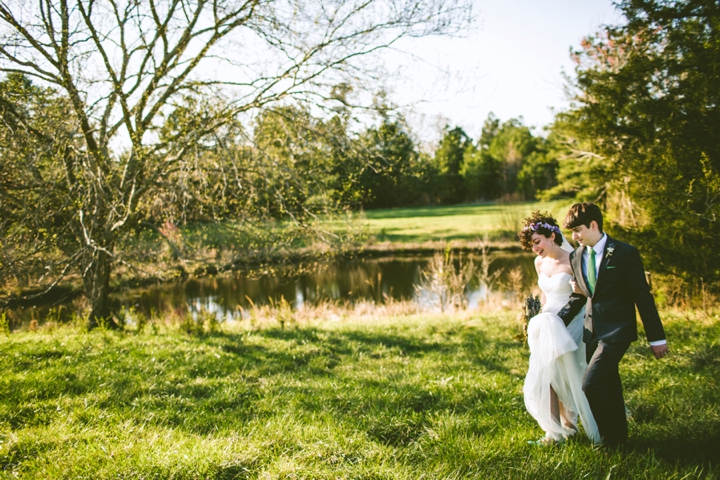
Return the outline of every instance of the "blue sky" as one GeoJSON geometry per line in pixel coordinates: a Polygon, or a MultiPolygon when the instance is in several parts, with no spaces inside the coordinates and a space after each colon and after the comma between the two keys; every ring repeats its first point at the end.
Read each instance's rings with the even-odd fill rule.
{"type": "Polygon", "coordinates": [[[414,129],[424,131],[431,137],[443,123],[462,126],[471,137],[476,138],[488,113],[492,112],[503,121],[522,116],[526,125],[541,127],[551,122],[553,117],[552,109],[562,109],[568,106],[563,91],[563,71],[572,74],[573,68],[569,53],[571,47],[578,47],[583,37],[597,31],[602,24],[618,24],[623,19],[609,0],[475,0],[474,12],[478,20],[472,31],[463,38],[429,38],[408,42],[400,47],[415,58],[408,67],[403,60],[402,77],[393,87],[393,98],[410,106],[408,117],[414,129]]]}

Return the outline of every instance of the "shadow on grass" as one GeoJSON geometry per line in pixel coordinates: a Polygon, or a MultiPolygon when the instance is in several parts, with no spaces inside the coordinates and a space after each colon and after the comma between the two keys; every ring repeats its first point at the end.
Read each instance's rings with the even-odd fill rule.
{"type": "MultiPolygon", "coordinates": [[[[393,233],[394,229],[387,229],[383,232],[376,235],[379,241],[386,241],[394,243],[416,243],[420,244],[427,241],[428,234],[424,232],[416,234],[411,232],[405,233],[393,233]]],[[[437,235],[435,240],[440,240],[448,242],[453,241],[473,242],[478,240],[479,236],[477,232],[467,233],[457,233],[437,235]]],[[[506,241],[515,242],[518,234],[514,231],[504,230],[496,230],[489,233],[489,240],[494,241],[506,241]]]]}
{"type": "MultiPolygon", "coordinates": [[[[509,378],[508,385],[518,385],[518,375],[511,368],[523,347],[506,335],[457,324],[412,331],[372,328],[330,330],[317,328],[269,329],[243,333],[219,333],[201,337],[175,336],[145,338],[128,346],[119,335],[116,341],[119,345],[96,345],[95,350],[82,346],[22,353],[12,365],[13,389],[4,388],[3,411],[12,413],[0,425],[13,430],[46,425],[72,418],[77,429],[107,421],[155,424],[203,436],[219,431],[242,431],[251,425],[286,416],[297,422],[320,418],[349,430],[363,432],[373,441],[393,447],[407,446],[427,435],[439,417],[464,416],[460,428],[473,432],[480,424],[466,418],[493,418],[492,425],[507,425],[523,407],[518,392],[511,387],[468,381],[454,389],[441,386],[441,380],[452,376],[509,378]]],[[[715,453],[720,437],[720,424],[711,419],[680,428],[669,428],[667,432],[632,438],[630,447],[638,452],[653,451],[658,458],[677,465],[717,464],[715,453]]],[[[713,347],[694,356],[694,368],[717,372],[713,347]]],[[[654,424],[661,422],[649,409],[658,407],[651,405],[635,413],[638,421],[654,424]]],[[[229,466],[225,474],[231,479],[249,466],[229,466]]],[[[708,405],[716,402],[714,394],[708,394],[708,405]]],[[[18,450],[12,455],[25,456],[28,452],[18,450]]]]}
{"type": "Polygon", "coordinates": [[[361,330],[352,330],[333,332],[312,328],[302,329],[270,329],[262,331],[260,335],[267,337],[286,341],[311,342],[325,350],[340,355],[350,355],[360,350],[371,354],[380,351],[387,355],[394,355],[415,357],[436,354],[463,358],[463,360],[492,372],[508,373],[510,369],[505,365],[507,353],[522,347],[508,335],[507,339],[490,338],[486,333],[476,329],[464,328],[452,329],[442,332],[442,340],[429,339],[418,335],[410,335],[398,333],[361,330]]]}
{"type": "Polygon", "coordinates": [[[389,218],[393,219],[423,217],[435,217],[465,215],[479,215],[496,214],[506,211],[508,207],[501,205],[488,204],[484,205],[468,205],[448,206],[405,208],[382,210],[366,211],[367,218],[372,220],[389,218]]]}
{"type": "Polygon", "coordinates": [[[291,405],[300,412],[313,413],[326,411],[329,404],[341,422],[353,422],[362,417],[360,427],[372,437],[391,444],[408,442],[423,430],[423,416],[447,408],[465,410],[472,408],[477,396],[448,399],[420,383],[401,378],[379,378],[356,363],[359,355],[377,362],[388,362],[384,368],[401,370],[404,360],[418,360],[439,371],[449,367],[447,377],[460,361],[493,372],[508,373],[498,349],[518,347],[487,338],[482,332],[466,330],[441,332],[428,338],[422,335],[360,330],[327,330],[303,328],[262,330],[251,333],[260,341],[249,342],[244,334],[215,334],[202,337],[170,337],[162,346],[123,352],[111,344],[94,350],[85,348],[40,351],[21,356],[12,365],[14,371],[22,374],[3,401],[10,414],[1,423],[14,430],[53,424],[67,410],[76,410],[73,419],[81,425],[93,424],[108,411],[140,423],[147,421],[200,434],[206,434],[226,425],[243,425],[254,419],[272,417],[291,405]],[[330,384],[341,381],[353,383],[351,387],[336,392],[330,384]],[[337,375],[334,370],[341,365],[350,368],[337,375]],[[452,358],[455,366],[442,365],[452,358]]]}
{"type": "Polygon", "coordinates": [[[720,464],[720,458],[718,454],[718,447],[720,443],[720,425],[716,421],[709,424],[704,424],[699,430],[689,431],[684,434],[672,434],[659,438],[631,440],[629,448],[641,452],[652,451],[659,458],[671,464],[687,465],[704,464],[717,468],[720,464]]]}

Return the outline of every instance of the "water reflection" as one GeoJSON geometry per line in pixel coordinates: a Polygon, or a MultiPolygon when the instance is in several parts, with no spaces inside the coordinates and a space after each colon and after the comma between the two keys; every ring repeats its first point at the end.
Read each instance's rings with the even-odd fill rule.
{"type": "MultiPolygon", "coordinates": [[[[204,311],[213,313],[220,321],[237,319],[245,315],[252,307],[280,302],[283,298],[296,309],[326,301],[340,301],[350,303],[365,301],[381,303],[388,299],[414,301],[422,308],[431,308],[437,303],[432,291],[423,288],[421,271],[427,267],[429,257],[395,258],[346,260],[318,266],[314,272],[297,275],[288,274],[268,275],[257,278],[249,278],[239,273],[161,285],[146,289],[126,292],[117,298],[117,308],[134,308],[145,313],[188,309],[194,314],[204,311]]],[[[502,271],[495,289],[501,289],[508,284],[508,273],[515,268],[521,269],[522,289],[528,289],[535,281],[533,257],[525,254],[507,254],[495,256],[489,272],[502,271]]],[[[475,308],[489,293],[476,275],[466,289],[468,308],[475,308]]]]}
{"type": "MultiPolygon", "coordinates": [[[[194,316],[203,311],[212,313],[221,321],[232,320],[247,316],[251,307],[280,302],[283,298],[296,309],[326,301],[354,303],[359,302],[384,302],[388,299],[416,302],[421,308],[433,309],[437,303],[433,292],[423,288],[421,271],[427,268],[430,256],[342,260],[317,266],[314,271],[300,274],[284,273],[251,278],[239,273],[162,284],[147,288],[123,291],[112,295],[112,308],[116,311],[130,308],[148,315],[161,312],[174,311],[180,314],[190,311],[194,316]]],[[[489,272],[502,271],[494,290],[507,290],[511,270],[519,268],[523,291],[529,289],[536,281],[532,254],[494,254],[489,272]]],[[[468,285],[465,292],[469,308],[474,308],[489,294],[476,275],[468,285]]],[[[14,312],[15,325],[27,324],[34,318],[42,323],[50,307],[37,307],[14,312]]],[[[72,312],[70,305],[60,309],[59,321],[68,320],[72,312]]],[[[480,262],[478,258],[472,258],[477,266],[480,262]]],[[[463,257],[465,262],[471,257],[463,257]]]]}

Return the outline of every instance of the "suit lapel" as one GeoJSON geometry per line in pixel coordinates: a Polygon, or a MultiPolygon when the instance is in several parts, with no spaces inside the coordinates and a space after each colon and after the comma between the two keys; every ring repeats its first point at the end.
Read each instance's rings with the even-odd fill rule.
{"type": "Polygon", "coordinates": [[[587,283],[586,277],[583,272],[582,264],[583,260],[583,248],[582,246],[575,250],[572,260],[572,270],[576,273],[575,278],[580,288],[586,296],[591,297],[587,283]]]}
{"type": "Polygon", "coordinates": [[[603,256],[601,264],[599,268],[596,284],[596,292],[599,284],[600,285],[606,269],[615,247],[615,241],[611,237],[607,236],[605,246],[603,252],[603,256]]]}

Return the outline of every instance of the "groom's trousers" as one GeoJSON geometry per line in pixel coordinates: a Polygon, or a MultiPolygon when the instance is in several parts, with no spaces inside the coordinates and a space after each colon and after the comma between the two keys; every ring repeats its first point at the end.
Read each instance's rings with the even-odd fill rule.
{"type": "Polygon", "coordinates": [[[586,346],[586,351],[588,366],[583,377],[582,387],[598,427],[603,443],[611,447],[617,446],[625,442],[628,436],[628,429],[626,413],[618,367],[621,359],[629,347],[631,342],[617,342],[607,343],[595,337],[586,346]]]}

